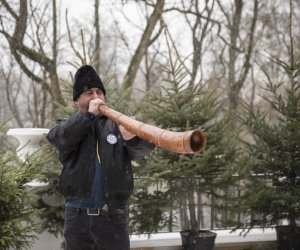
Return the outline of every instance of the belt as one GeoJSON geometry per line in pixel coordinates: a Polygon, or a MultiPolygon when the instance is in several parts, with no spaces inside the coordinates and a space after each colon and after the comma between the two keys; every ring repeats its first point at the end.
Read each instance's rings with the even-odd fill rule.
{"type": "Polygon", "coordinates": [[[76,213],[81,214],[86,214],[90,216],[97,216],[110,214],[111,215],[121,215],[126,214],[126,209],[109,208],[107,211],[107,209],[99,208],[78,208],[68,207],[66,208],[67,210],[71,209],[76,211],[76,213]]]}

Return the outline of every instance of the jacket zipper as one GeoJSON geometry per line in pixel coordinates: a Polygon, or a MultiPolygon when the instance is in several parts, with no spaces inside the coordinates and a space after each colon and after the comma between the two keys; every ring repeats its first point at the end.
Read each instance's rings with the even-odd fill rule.
{"type": "MultiPolygon", "coordinates": [[[[87,192],[87,188],[88,184],[87,186],[88,180],[87,182],[88,178],[88,174],[90,166],[90,159],[91,161],[90,156],[92,154],[87,154],[89,155],[88,159],[88,163],[85,174],[84,178],[84,182],[83,195],[82,197],[86,197],[87,192]]],[[[91,151],[91,145],[90,147],[90,153],[91,151]]]]}

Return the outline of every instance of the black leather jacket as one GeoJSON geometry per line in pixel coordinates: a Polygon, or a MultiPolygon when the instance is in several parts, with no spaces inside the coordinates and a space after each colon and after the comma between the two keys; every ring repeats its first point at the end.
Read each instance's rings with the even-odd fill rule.
{"type": "Polygon", "coordinates": [[[117,124],[103,116],[99,116],[95,117],[93,114],[88,112],[84,113],[79,112],[70,118],[58,122],[55,127],[51,129],[46,138],[59,150],[59,158],[63,166],[59,184],[60,190],[65,197],[76,197],[81,198],[90,196],[92,184],[94,179],[97,141],[99,142],[98,152],[99,152],[103,169],[102,181],[105,198],[108,203],[124,201],[129,197],[133,190],[133,174],[130,161],[144,156],[154,148],[154,145],[136,136],[130,140],[126,141],[123,139],[117,124]]]}

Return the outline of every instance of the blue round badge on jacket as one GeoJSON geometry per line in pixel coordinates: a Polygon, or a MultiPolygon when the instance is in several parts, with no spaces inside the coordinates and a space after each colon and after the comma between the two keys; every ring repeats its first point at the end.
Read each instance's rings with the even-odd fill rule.
{"type": "Polygon", "coordinates": [[[112,144],[116,144],[117,142],[117,137],[113,134],[109,134],[106,139],[108,143],[112,144]]]}

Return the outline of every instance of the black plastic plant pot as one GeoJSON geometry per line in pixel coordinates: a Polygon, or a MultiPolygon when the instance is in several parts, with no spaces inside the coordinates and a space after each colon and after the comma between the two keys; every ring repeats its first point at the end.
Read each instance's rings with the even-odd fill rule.
{"type": "Polygon", "coordinates": [[[199,230],[197,234],[193,233],[192,234],[190,230],[180,231],[182,242],[182,249],[185,250],[213,250],[214,248],[215,243],[215,239],[217,235],[216,233],[206,230],[199,230]]]}
{"type": "Polygon", "coordinates": [[[277,243],[277,250],[300,250],[300,227],[294,227],[294,228],[290,226],[278,226],[276,227],[277,243]]]}

